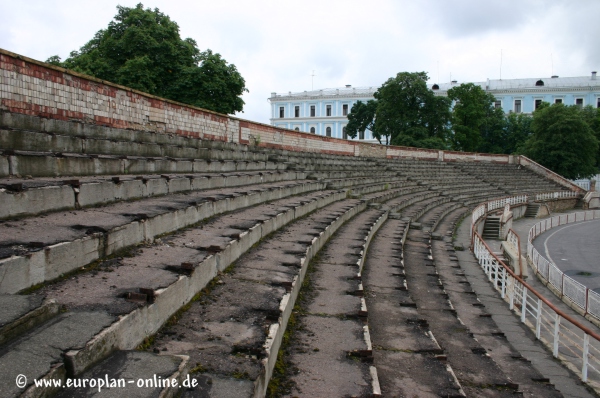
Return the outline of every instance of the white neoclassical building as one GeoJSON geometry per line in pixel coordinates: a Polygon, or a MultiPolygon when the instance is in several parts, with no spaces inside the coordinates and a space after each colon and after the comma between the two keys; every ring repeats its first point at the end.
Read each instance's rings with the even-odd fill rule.
{"type": "MultiPolygon", "coordinates": [[[[348,85],[342,88],[316,90],[293,93],[271,93],[269,100],[271,107],[271,122],[273,126],[339,138],[345,138],[345,127],[348,122],[347,116],[354,104],[358,101],[366,102],[372,98],[378,87],[353,87],[348,85]]],[[[496,97],[495,107],[500,107],[507,113],[531,113],[543,102],[571,105],[600,107],[600,80],[597,79],[596,72],[592,72],[590,76],[574,77],[562,77],[511,79],[500,79],[474,83],[496,97]]],[[[446,96],[449,89],[460,84],[457,80],[449,83],[427,85],[436,95],[446,96]]],[[[357,137],[354,139],[376,142],[368,130],[363,137],[357,137]]]]}
{"type": "MultiPolygon", "coordinates": [[[[345,138],[345,127],[348,122],[347,116],[354,104],[358,101],[366,102],[372,98],[378,87],[353,87],[348,85],[343,88],[337,88],[307,91],[296,93],[289,92],[285,94],[272,93],[269,99],[271,106],[271,122],[273,126],[338,138],[345,138]]],[[[363,137],[355,137],[358,139],[376,143],[368,130],[363,137]]]]}

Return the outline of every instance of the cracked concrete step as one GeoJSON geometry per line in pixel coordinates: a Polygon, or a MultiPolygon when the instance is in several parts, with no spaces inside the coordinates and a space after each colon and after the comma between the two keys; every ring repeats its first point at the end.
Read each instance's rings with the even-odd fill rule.
{"type": "Polygon", "coordinates": [[[163,398],[175,396],[186,388],[184,383],[192,383],[188,378],[189,358],[185,356],[167,355],[160,355],[139,351],[117,351],[92,369],[84,373],[78,378],[79,386],[60,389],[54,398],[69,398],[88,397],[115,398],[126,397],[130,398],[145,397],[158,397],[163,398]],[[89,381],[94,380],[97,384],[93,386],[81,386],[83,380],[89,381]]]}
{"type": "MultiPolygon", "coordinates": [[[[457,315],[468,330],[482,347],[481,352],[490,357],[511,381],[519,386],[518,391],[527,396],[533,396],[556,397],[561,396],[552,385],[535,381],[543,379],[542,375],[534,368],[530,362],[521,360],[522,356],[506,339],[504,335],[489,315],[489,312],[474,294],[470,294],[470,290],[463,290],[467,285],[465,275],[458,262],[452,260],[456,255],[454,247],[450,239],[432,241],[432,250],[435,261],[435,267],[439,273],[438,276],[441,281],[457,315]]],[[[441,228],[450,228],[463,213],[458,209],[446,217],[440,225],[441,228]]]]}
{"type": "MultiPolygon", "coordinates": [[[[57,369],[54,364],[62,362],[62,357],[65,351],[82,347],[95,335],[115,321],[116,317],[105,312],[93,311],[68,311],[53,318],[41,326],[29,331],[0,349],[0,379],[14,381],[20,373],[26,375],[29,385],[33,384],[33,379],[40,379],[51,371],[64,373],[64,369],[57,369]]],[[[7,397],[17,396],[23,391],[13,382],[0,383],[0,396],[7,397]]]]}
{"type": "MultiPolygon", "coordinates": [[[[58,300],[73,312],[84,311],[100,319],[108,315],[113,321],[119,315],[118,322],[106,324],[110,328],[102,328],[82,337],[81,344],[66,346],[64,350],[70,349],[65,358],[70,375],[78,375],[92,363],[102,358],[116,348],[133,348],[145,337],[159,326],[186,301],[167,293],[171,290],[190,298],[216,274],[216,269],[203,269],[203,264],[211,261],[215,256],[192,247],[187,250],[187,256],[193,255],[200,263],[198,272],[191,273],[190,277],[168,270],[169,259],[192,260],[181,256],[182,249],[185,251],[191,241],[196,240],[201,247],[207,241],[202,234],[192,238],[184,233],[167,244],[158,243],[129,261],[125,260],[123,264],[111,263],[93,272],[80,275],[66,281],[51,285],[37,292],[36,295],[58,300]],[[153,297],[153,304],[138,301],[136,297],[127,299],[126,293],[139,286],[149,288],[156,293],[153,297]],[[186,293],[182,289],[187,283],[191,284],[193,278],[198,287],[194,290],[186,293]],[[168,248],[172,249],[162,257],[157,256],[168,248]],[[169,286],[173,289],[164,288],[160,286],[169,286]],[[141,258],[144,254],[146,259],[141,258]]],[[[260,214],[271,214],[262,217],[262,224],[280,213],[277,209],[284,205],[281,200],[277,204],[263,205],[264,209],[253,207],[254,215],[246,218],[256,220],[260,214]],[[271,210],[267,211],[267,205],[271,210]]],[[[247,225],[238,213],[226,216],[231,225],[247,225]]],[[[212,224],[215,232],[221,230],[225,224],[223,217],[212,224]]],[[[288,198],[287,203],[292,209],[298,198],[288,198]]],[[[320,193],[313,193],[313,198],[328,196],[320,193]]],[[[303,206],[310,212],[311,200],[303,206]]],[[[29,380],[40,375],[27,373],[29,380]]],[[[46,323],[38,329],[43,330],[49,327],[46,323]]],[[[12,348],[4,348],[10,353],[12,348]]],[[[229,264],[222,264],[222,269],[229,264]]],[[[232,241],[227,235],[226,240],[232,241]]],[[[230,261],[223,257],[224,262],[230,261]]],[[[225,254],[225,250],[218,254],[225,254]]],[[[247,243],[252,245],[254,241],[247,243]]]]}
{"type": "Polygon", "coordinates": [[[410,290],[398,289],[404,286],[403,279],[398,277],[403,274],[402,245],[408,231],[408,222],[400,219],[389,219],[380,230],[373,240],[366,261],[363,283],[367,292],[366,298],[369,309],[369,320],[373,347],[374,364],[377,369],[381,387],[382,396],[454,396],[459,394],[460,388],[447,370],[442,357],[443,351],[431,335],[427,323],[421,322],[416,307],[410,296],[410,290]]]}
{"type": "Polygon", "coordinates": [[[29,330],[43,323],[57,315],[59,312],[59,306],[56,300],[46,299],[42,297],[18,295],[0,295],[0,346],[4,345],[12,340],[21,336],[29,330]]]}
{"type": "Polygon", "coordinates": [[[0,133],[0,147],[19,151],[61,153],[72,153],[76,154],[130,156],[150,158],[162,158],[166,157],[195,159],[220,160],[267,161],[267,155],[260,153],[245,151],[226,150],[199,146],[199,140],[187,140],[171,143],[142,142],[120,139],[111,139],[104,137],[84,137],[18,129],[11,129],[1,128],[0,133]]]}
{"type": "Polygon", "coordinates": [[[22,221],[5,222],[0,224],[0,258],[0,268],[2,275],[0,282],[0,293],[13,293],[45,281],[51,280],[125,248],[190,225],[212,216],[276,199],[324,188],[324,184],[316,182],[296,181],[266,184],[254,191],[246,191],[235,188],[206,191],[190,194],[146,199],[141,201],[117,203],[100,208],[49,214],[45,216],[32,217],[22,221]]]}
{"type": "Polygon", "coordinates": [[[315,192],[302,198],[293,197],[230,214],[201,227],[177,234],[164,241],[159,240],[148,250],[144,250],[130,260],[123,258],[107,262],[106,266],[59,283],[50,285],[38,291],[37,295],[59,300],[64,305],[72,310],[91,311],[119,316],[119,320],[87,342],[83,348],[72,349],[64,356],[70,374],[78,375],[93,363],[103,358],[115,348],[133,348],[145,337],[157,330],[179,307],[187,302],[216,275],[260,239],[290,221],[283,220],[282,211],[301,217],[314,209],[345,197],[343,192],[332,191],[328,194],[315,192]],[[186,267],[169,266],[168,259],[177,258],[192,266],[190,271],[186,267]],[[215,255],[211,254],[213,249],[219,252],[215,255]],[[189,243],[195,240],[201,245],[189,243]]]}
{"type": "MultiPolygon", "coordinates": [[[[345,211],[345,217],[350,216],[356,207],[348,207],[348,203],[356,203],[364,209],[364,202],[351,201],[347,203],[336,203],[290,225],[240,259],[230,274],[222,275],[206,300],[201,299],[179,318],[178,323],[160,332],[156,347],[158,351],[186,353],[194,358],[203,373],[198,377],[202,380],[208,378],[218,380],[221,386],[228,382],[240,384],[234,376],[253,380],[248,385],[264,388],[267,375],[259,376],[266,365],[260,364],[266,330],[273,336],[283,332],[285,325],[284,319],[274,323],[279,316],[285,318],[291,314],[292,300],[301,282],[294,277],[298,272],[303,275],[302,264],[307,264],[312,254],[318,250],[321,244],[313,238],[326,239],[332,233],[328,226],[340,224],[339,211],[345,211]],[[203,348],[199,354],[190,348],[197,346],[199,340],[203,348]],[[270,299],[270,292],[277,292],[276,297],[284,297],[280,304],[280,299],[270,299]],[[292,296],[287,300],[285,293],[291,289],[292,296]],[[203,324],[196,325],[197,319],[203,319],[203,324]],[[218,360],[222,354],[227,360],[218,360]],[[249,322],[254,326],[243,326],[249,322]]],[[[276,351],[266,351],[271,353],[261,359],[272,367],[276,351]]],[[[267,346],[274,340],[267,336],[267,346]]],[[[214,396],[223,396],[213,390],[214,396]]]]}
{"type": "Polygon", "coordinates": [[[0,210],[0,219],[28,216],[47,212],[103,205],[119,201],[137,200],[157,196],[213,189],[236,187],[286,181],[303,180],[306,174],[286,171],[261,171],[257,172],[201,173],[184,175],[174,174],[147,174],[135,176],[127,175],[118,175],[110,177],[82,177],[74,179],[56,178],[17,179],[0,179],[0,200],[4,204],[0,210]]]}
{"type": "MultiPolygon", "coordinates": [[[[385,213],[381,210],[371,209],[358,215],[344,225],[325,247],[314,264],[315,271],[310,278],[310,289],[305,298],[302,316],[296,319],[297,330],[293,338],[293,342],[286,352],[286,360],[295,372],[290,378],[293,385],[289,396],[368,396],[373,393],[372,380],[369,363],[372,359],[372,348],[366,318],[368,314],[360,293],[360,280],[355,279],[361,272],[361,258],[365,250],[363,245],[367,238],[369,231],[359,227],[372,225],[385,213]]],[[[393,200],[388,204],[393,207],[393,200]]]]}
{"type": "MultiPolygon", "coordinates": [[[[219,385],[240,384],[239,378],[244,380],[246,386],[234,396],[251,396],[267,387],[269,369],[264,367],[277,356],[275,351],[269,353],[265,345],[274,331],[283,328],[290,314],[293,302],[283,300],[289,293],[296,295],[311,254],[320,248],[314,247],[315,237],[328,238],[331,232],[326,233],[331,225],[339,224],[338,218],[361,205],[357,199],[334,203],[284,228],[237,261],[235,267],[221,277],[208,294],[202,297],[180,316],[177,323],[160,331],[155,341],[154,349],[159,352],[189,355],[193,366],[197,368],[199,380],[216,380],[219,385]]],[[[220,391],[211,389],[206,396],[224,397],[220,391]]]]}

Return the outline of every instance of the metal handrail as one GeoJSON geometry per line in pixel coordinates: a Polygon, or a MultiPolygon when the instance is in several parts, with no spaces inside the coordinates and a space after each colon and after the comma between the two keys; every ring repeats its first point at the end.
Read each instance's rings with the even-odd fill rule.
{"type": "Polygon", "coordinates": [[[527,246],[527,255],[532,267],[540,279],[549,283],[560,293],[560,299],[564,296],[568,297],[573,303],[583,310],[585,314],[592,316],[600,321],[600,295],[562,272],[555,264],[549,261],[542,255],[538,251],[533,245],[533,240],[541,234],[553,228],[567,224],[600,218],[600,211],[589,210],[589,211],[573,213],[565,215],[555,216],[537,223],[529,230],[527,246]],[[560,283],[556,282],[560,279],[560,283]]]}
{"type": "Polygon", "coordinates": [[[600,335],[595,332],[560,310],[529,285],[520,278],[495,255],[479,234],[475,231],[475,239],[474,254],[489,279],[500,293],[502,298],[509,303],[510,309],[520,315],[521,322],[527,325],[535,334],[537,339],[541,341],[552,349],[554,357],[562,359],[569,366],[578,373],[583,381],[600,387],[600,355],[590,354],[590,345],[600,353],[600,335]],[[573,356],[565,356],[560,354],[561,347],[572,352],[573,356]],[[579,346],[581,353],[572,351],[579,346]],[[580,339],[577,333],[584,333],[580,339]],[[564,338],[568,344],[561,344],[564,338]],[[595,371],[590,375],[590,370],[595,371]],[[544,316],[544,312],[550,315],[544,316]],[[594,363],[590,367],[590,361],[594,363]],[[567,338],[568,333],[571,337],[567,338]]]}

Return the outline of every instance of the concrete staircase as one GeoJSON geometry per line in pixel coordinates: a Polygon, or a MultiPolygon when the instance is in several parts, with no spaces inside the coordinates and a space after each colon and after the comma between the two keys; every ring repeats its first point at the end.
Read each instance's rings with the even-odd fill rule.
{"type": "Polygon", "coordinates": [[[529,202],[527,206],[526,213],[525,211],[524,217],[531,218],[536,218],[541,204],[533,202],[529,202]]]}
{"type": "Polygon", "coordinates": [[[490,215],[485,220],[483,232],[482,237],[485,239],[499,239],[500,227],[500,216],[490,215]]]}
{"type": "MultiPolygon", "coordinates": [[[[336,241],[334,264],[358,264],[350,283],[353,296],[331,308],[335,320],[349,314],[364,320],[360,270],[368,242],[391,213],[407,231],[410,224],[425,235],[444,224],[443,236],[450,236],[459,216],[475,205],[531,183],[531,175],[508,165],[494,165],[493,171],[506,177],[483,181],[475,166],[414,159],[372,159],[315,153],[302,153],[147,132],[116,129],[0,112],[0,307],[0,378],[13,381],[22,372],[29,380],[23,389],[10,382],[0,386],[0,396],[75,396],[94,391],[33,386],[33,379],[60,380],[108,374],[110,378],[131,380],[151,374],[181,382],[191,375],[201,386],[188,394],[262,396],[268,385],[280,345],[310,261],[346,221],[348,226],[336,241]],[[449,214],[453,222],[442,223],[449,214]]],[[[128,385],[118,392],[123,396],[170,396],[181,391],[163,385],[141,391],[128,385]]],[[[492,216],[488,218],[484,235],[499,235],[492,216]]],[[[354,348],[366,355],[371,343],[365,336],[354,348]]],[[[552,185],[538,177],[540,189],[552,185]]],[[[373,370],[362,365],[363,376],[373,370]]]]}

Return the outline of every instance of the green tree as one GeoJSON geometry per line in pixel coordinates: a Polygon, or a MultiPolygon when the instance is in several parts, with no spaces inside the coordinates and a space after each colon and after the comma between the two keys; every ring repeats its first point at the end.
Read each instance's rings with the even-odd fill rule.
{"type": "Polygon", "coordinates": [[[377,100],[370,100],[365,103],[358,101],[352,106],[351,111],[348,115],[348,123],[346,126],[346,132],[349,137],[354,138],[358,136],[362,139],[366,130],[370,130],[375,138],[381,143],[381,136],[374,131],[375,114],[377,107],[377,100]]]}
{"type": "Polygon", "coordinates": [[[531,125],[533,120],[531,116],[523,113],[511,113],[506,117],[505,128],[505,135],[503,149],[501,153],[510,154],[520,152],[523,146],[532,134],[532,130],[531,125]]]}
{"type": "Polygon", "coordinates": [[[478,150],[482,143],[482,136],[481,131],[482,127],[493,125],[497,121],[485,121],[490,117],[497,117],[493,111],[493,106],[495,99],[491,94],[485,92],[481,87],[471,83],[467,83],[451,88],[448,92],[448,98],[455,102],[452,115],[452,122],[453,136],[452,140],[454,149],[473,152],[478,150]]]}
{"type": "MultiPolygon", "coordinates": [[[[594,108],[589,105],[582,109],[582,115],[587,124],[588,124],[594,133],[595,136],[599,143],[600,143],[600,108],[594,108]]],[[[596,167],[600,169],[600,146],[599,144],[599,149],[596,155],[596,167]]]]}
{"type": "Polygon", "coordinates": [[[566,106],[562,104],[554,104],[550,106],[545,102],[533,113],[532,129],[533,133],[524,146],[525,155],[557,173],[571,179],[584,178],[597,173],[598,169],[595,165],[599,144],[592,130],[586,121],[581,110],[576,106],[566,106]]]}
{"type": "Polygon", "coordinates": [[[244,80],[234,65],[229,64],[219,55],[209,50],[202,52],[198,49],[195,41],[189,38],[181,40],[178,24],[157,9],[144,9],[141,3],[134,8],[117,6],[118,13],[105,30],[98,31],[93,38],[78,51],[71,52],[70,57],[61,63],[58,56],[49,57],[48,62],[105,80],[126,86],[158,96],[224,113],[242,112],[244,103],[240,96],[247,91],[244,80]]]}
{"type": "Polygon", "coordinates": [[[442,97],[436,97],[432,90],[428,89],[426,85],[428,78],[426,72],[402,72],[389,79],[378,89],[374,95],[377,101],[377,106],[375,115],[374,132],[382,137],[391,137],[391,144],[400,145],[443,149],[447,147],[446,142],[447,128],[449,120],[449,100],[442,97]]]}
{"type": "Polygon", "coordinates": [[[507,147],[507,119],[505,118],[504,111],[500,108],[491,107],[486,110],[486,114],[482,121],[480,128],[481,141],[478,150],[479,152],[490,153],[495,153],[499,154],[504,153],[509,153],[507,147]]]}

